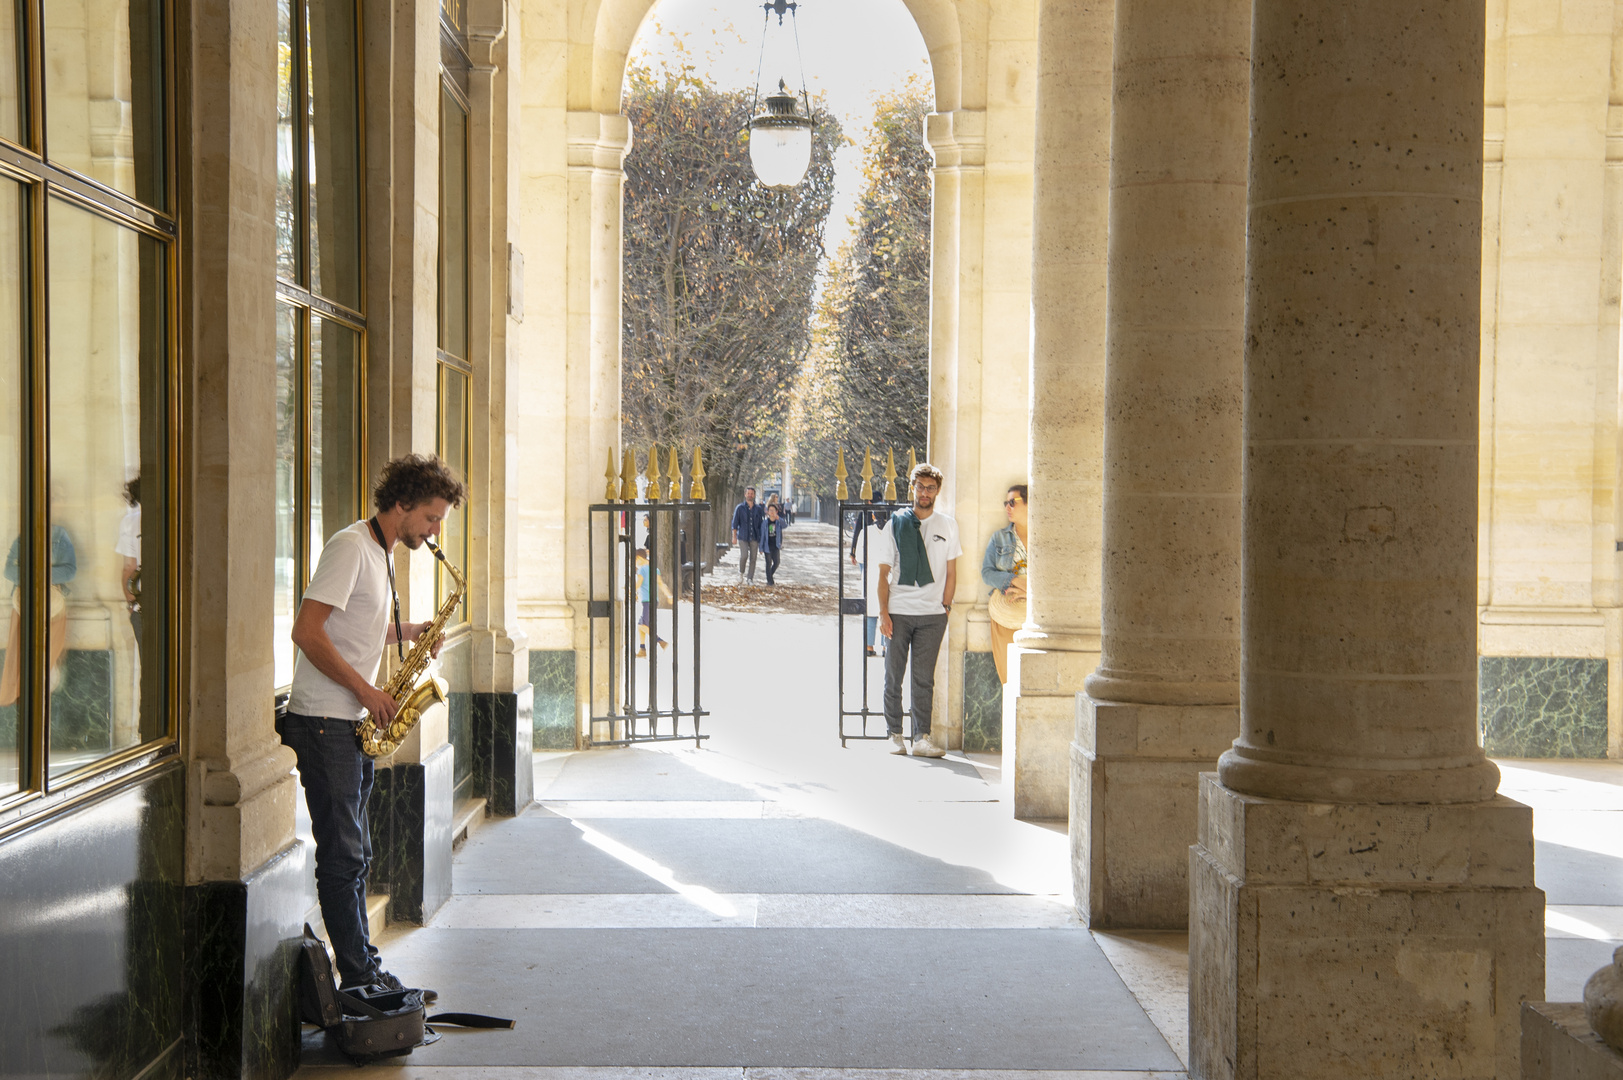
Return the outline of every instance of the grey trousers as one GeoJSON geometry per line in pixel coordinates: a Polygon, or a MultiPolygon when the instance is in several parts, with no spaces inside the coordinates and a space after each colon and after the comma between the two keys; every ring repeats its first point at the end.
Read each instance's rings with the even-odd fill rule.
{"type": "Polygon", "coordinates": [[[934,673],[939,651],[947,629],[948,615],[944,612],[937,615],[920,616],[891,613],[893,632],[886,657],[886,675],[884,695],[884,708],[888,734],[902,733],[902,679],[910,657],[912,661],[911,706],[914,738],[928,736],[931,730],[934,673]]]}
{"type": "Polygon", "coordinates": [[[746,578],[746,561],[748,579],[753,583],[755,575],[759,541],[740,541],[738,545],[739,555],[739,577],[741,582],[746,578]]]}

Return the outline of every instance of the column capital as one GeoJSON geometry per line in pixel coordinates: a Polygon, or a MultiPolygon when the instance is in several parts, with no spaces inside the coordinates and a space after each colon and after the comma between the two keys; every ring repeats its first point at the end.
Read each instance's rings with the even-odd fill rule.
{"type": "Polygon", "coordinates": [[[933,113],[925,116],[925,137],[937,169],[984,167],[986,151],[986,113],[982,110],[957,110],[949,113],[933,113]]]}
{"type": "Polygon", "coordinates": [[[566,118],[568,164],[571,169],[594,169],[620,171],[624,158],[631,148],[634,137],[627,117],[618,113],[608,114],[591,111],[570,111],[566,118]]]}

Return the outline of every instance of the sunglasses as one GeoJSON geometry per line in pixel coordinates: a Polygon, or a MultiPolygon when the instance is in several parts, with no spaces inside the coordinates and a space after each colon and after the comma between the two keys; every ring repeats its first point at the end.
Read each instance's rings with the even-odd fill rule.
{"type": "Polygon", "coordinates": [[[1005,500],[1002,505],[1007,508],[1012,508],[1020,504],[1022,501],[1017,498],[1005,500]]]}

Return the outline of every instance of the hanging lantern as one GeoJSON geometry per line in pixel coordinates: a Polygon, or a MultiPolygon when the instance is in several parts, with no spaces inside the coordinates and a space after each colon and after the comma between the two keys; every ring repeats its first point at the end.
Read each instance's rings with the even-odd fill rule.
{"type": "Polygon", "coordinates": [[[766,97],[766,111],[750,120],[749,148],[752,167],[761,183],[769,187],[794,187],[804,176],[810,164],[812,120],[798,111],[796,98],[785,91],[784,82],[780,80],[779,93],[766,97]]]}
{"type": "MultiPolygon", "coordinates": [[[[753,116],[749,122],[749,149],[752,167],[758,179],[767,187],[784,188],[796,186],[805,175],[810,163],[813,122],[809,100],[804,85],[804,66],[799,54],[798,32],[795,36],[796,58],[801,67],[803,112],[796,106],[800,104],[780,77],[777,93],[765,98],[765,110],[753,116]]],[[[763,5],[767,18],[762,37],[762,57],[772,13],[777,13],[780,27],[787,12],[794,21],[798,5],[788,0],[774,0],[763,5]]],[[[755,96],[760,101],[759,68],[755,96]]]]}

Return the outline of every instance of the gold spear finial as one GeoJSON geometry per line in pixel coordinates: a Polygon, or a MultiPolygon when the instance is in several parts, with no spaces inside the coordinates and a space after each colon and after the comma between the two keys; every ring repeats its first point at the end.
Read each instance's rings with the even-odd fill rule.
{"type": "Polygon", "coordinates": [[[884,496],[887,501],[896,501],[897,495],[897,489],[894,448],[887,448],[887,457],[886,470],[884,476],[885,481],[884,496]]]}
{"type": "Polygon", "coordinates": [[[619,486],[615,460],[616,454],[611,446],[607,452],[605,501],[612,502],[617,501],[619,486]]]}
{"type": "Polygon", "coordinates": [[[845,462],[843,448],[837,448],[837,460],[835,472],[836,484],[836,490],[835,495],[837,500],[844,501],[849,498],[847,483],[848,471],[845,462]]]}
{"type": "Polygon", "coordinates": [[[682,481],[680,461],[677,449],[673,443],[669,451],[667,473],[669,482],[668,499],[672,501],[681,501],[681,491],[682,481]]]}
{"type": "Polygon", "coordinates": [[[636,481],[637,473],[636,454],[633,448],[626,447],[623,452],[622,467],[620,481],[619,501],[628,502],[636,501],[636,481]]]}
{"type": "Polygon", "coordinates": [[[704,500],[706,496],[704,478],[706,474],[702,461],[702,449],[696,447],[693,453],[693,461],[690,475],[691,479],[689,498],[693,500],[704,500]]]}
{"type": "Polygon", "coordinates": [[[901,478],[899,485],[899,497],[901,501],[910,501],[911,497],[909,491],[910,484],[913,471],[917,465],[916,452],[911,446],[908,451],[908,471],[906,476],[901,478]]]}
{"type": "Polygon", "coordinates": [[[863,467],[860,474],[863,480],[858,497],[864,501],[871,501],[873,497],[873,477],[874,473],[871,447],[865,447],[863,467]]]}
{"type": "Polygon", "coordinates": [[[661,496],[661,483],[659,455],[657,444],[650,446],[647,457],[646,477],[647,481],[646,492],[647,501],[658,502],[661,496]]]}

